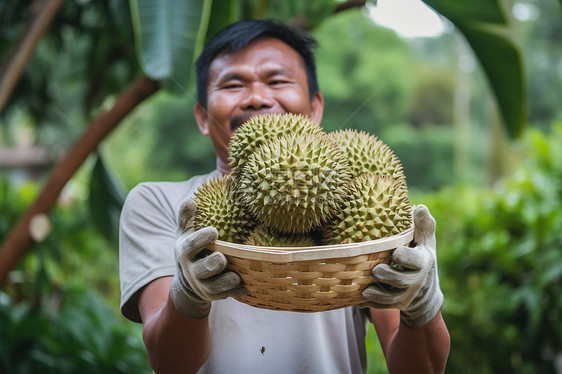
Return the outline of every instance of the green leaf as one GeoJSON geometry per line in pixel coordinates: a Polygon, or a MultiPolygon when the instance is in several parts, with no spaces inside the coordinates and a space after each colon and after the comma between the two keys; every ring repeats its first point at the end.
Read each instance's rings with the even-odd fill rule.
{"type": "Polygon", "coordinates": [[[519,46],[508,35],[508,21],[501,4],[501,0],[476,0],[468,2],[443,0],[423,0],[426,4],[451,21],[465,37],[477,56],[487,77],[496,98],[505,127],[510,137],[515,138],[520,137],[525,127],[527,119],[526,93],[524,69],[519,46]]]}
{"type": "Polygon", "coordinates": [[[240,1],[238,0],[222,0],[213,2],[210,17],[212,21],[209,24],[205,40],[206,42],[226,26],[239,20],[241,16],[240,1]]]}
{"type": "Polygon", "coordinates": [[[506,129],[511,138],[517,138],[521,136],[525,127],[527,117],[526,92],[523,64],[519,48],[507,37],[496,29],[470,25],[458,25],[472,47],[480,62],[487,76],[498,103],[506,129]]]}
{"type": "Polygon", "coordinates": [[[106,168],[101,157],[98,157],[92,172],[89,200],[90,211],[96,228],[101,231],[110,242],[117,245],[118,239],[119,216],[126,196],[125,190],[110,173],[106,168]]]}
{"type": "Polygon", "coordinates": [[[507,20],[500,1],[496,0],[453,1],[446,0],[424,0],[425,3],[431,7],[437,12],[444,16],[454,23],[467,20],[498,24],[506,24],[507,20]]]}
{"type": "Polygon", "coordinates": [[[170,0],[153,1],[149,0],[130,0],[131,14],[135,35],[138,57],[144,73],[151,78],[162,82],[166,88],[177,93],[185,92],[190,76],[194,55],[199,33],[205,34],[212,4],[212,0],[184,0],[180,1],[170,0]]]}

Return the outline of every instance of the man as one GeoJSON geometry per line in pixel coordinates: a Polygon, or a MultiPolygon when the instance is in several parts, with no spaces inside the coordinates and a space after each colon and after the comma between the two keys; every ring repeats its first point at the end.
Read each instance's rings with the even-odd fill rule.
{"type": "Polygon", "coordinates": [[[368,314],[376,329],[390,372],[443,372],[449,350],[449,335],[439,311],[444,299],[438,283],[435,253],[435,222],[424,206],[415,209],[415,241],[420,244],[414,248],[400,247],[392,260],[399,266],[377,266],[372,272],[378,282],[365,289],[365,305],[318,313],[301,313],[265,310],[249,306],[230,298],[244,292],[239,275],[225,270],[226,260],[221,253],[204,256],[204,249],[218,237],[213,227],[176,233],[182,205],[182,220],[189,220],[196,208],[191,199],[197,187],[207,180],[230,171],[227,163],[229,139],[239,125],[252,116],[263,113],[301,113],[320,123],[323,111],[323,99],[318,90],[312,48],[315,42],[309,36],[271,21],[252,20],[235,24],[222,31],[208,43],[197,62],[198,96],[194,114],[201,132],[210,137],[217,156],[217,170],[207,175],[195,177],[185,182],[142,183],[130,192],[122,212],[120,232],[120,269],[122,296],[121,307],[124,315],[134,321],[143,323],[143,337],[151,364],[156,373],[305,373],[357,373],[366,371],[364,315],[368,314]]]}

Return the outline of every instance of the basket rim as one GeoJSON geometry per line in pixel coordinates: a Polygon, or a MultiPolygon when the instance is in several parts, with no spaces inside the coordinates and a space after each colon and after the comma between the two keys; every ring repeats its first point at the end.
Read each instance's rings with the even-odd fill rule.
{"type": "Polygon", "coordinates": [[[357,243],[351,243],[332,245],[300,247],[267,247],[247,245],[217,240],[208,247],[213,251],[219,251],[226,255],[252,260],[256,260],[272,262],[284,262],[307,261],[351,257],[394,249],[400,246],[406,245],[412,241],[414,236],[414,227],[413,224],[410,228],[399,234],[379,239],[357,243]]]}

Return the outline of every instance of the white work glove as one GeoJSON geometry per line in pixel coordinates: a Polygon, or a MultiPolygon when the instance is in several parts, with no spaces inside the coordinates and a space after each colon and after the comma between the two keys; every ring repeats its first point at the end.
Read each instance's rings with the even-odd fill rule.
{"type": "Polygon", "coordinates": [[[232,271],[226,270],[227,260],[223,253],[209,251],[206,247],[218,238],[218,232],[215,228],[210,226],[196,231],[193,227],[193,220],[197,207],[195,202],[190,199],[182,205],[179,215],[178,236],[175,247],[175,254],[177,265],[177,270],[170,287],[170,298],[179,312],[184,315],[193,318],[200,319],[208,316],[212,301],[226,298],[230,296],[234,297],[244,295],[246,291],[238,274],[232,271]]]}
{"type": "Polygon", "coordinates": [[[393,254],[391,264],[378,264],[372,269],[372,274],[375,279],[375,283],[366,288],[361,295],[366,302],[362,306],[384,309],[399,309],[402,323],[411,328],[418,328],[422,327],[432,320],[438,313],[443,303],[444,297],[440,289],[437,268],[435,231],[436,223],[425,205],[417,205],[414,210],[414,243],[418,244],[414,247],[401,246],[397,248],[393,254]]]}

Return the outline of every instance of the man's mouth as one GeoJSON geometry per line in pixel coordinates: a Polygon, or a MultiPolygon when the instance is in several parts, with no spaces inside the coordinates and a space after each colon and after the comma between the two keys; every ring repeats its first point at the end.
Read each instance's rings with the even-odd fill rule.
{"type": "Polygon", "coordinates": [[[230,127],[232,132],[233,132],[242,124],[247,121],[251,118],[257,115],[264,114],[281,114],[283,113],[275,112],[251,112],[253,113],[249,113],[238,116],[233,117],[230,122],[230,127]]]}
{"type": "Polygon", "coordinates": [[[231,131],[233,132],[243,123],[247,120],[247,118],[239,116],[232,118],[230,124],[231,131]]]}

